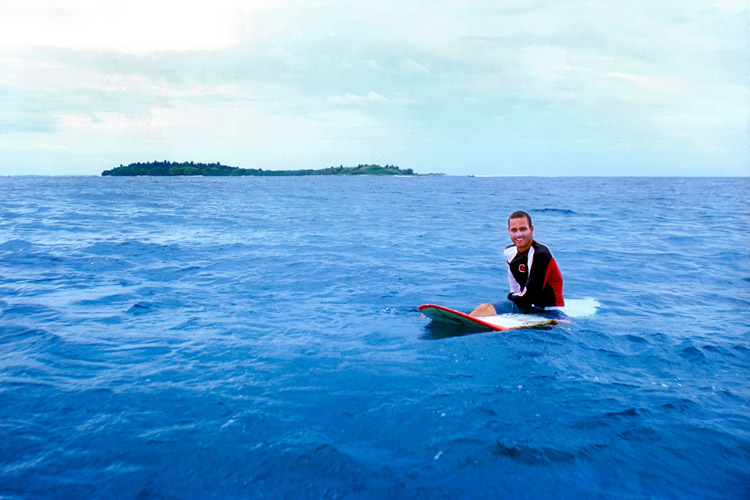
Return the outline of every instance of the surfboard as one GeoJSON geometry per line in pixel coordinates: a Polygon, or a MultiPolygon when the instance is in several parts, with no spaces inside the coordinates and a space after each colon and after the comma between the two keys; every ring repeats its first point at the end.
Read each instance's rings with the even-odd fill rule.
{"type": "Polygon", "coordinates": [[[456,324],[466,327],[485,328],[496,331],[502,331],[521,328],[530,328],[556,324],[558,320],[539,315],[509,313],[491,316],[479,317],[471,316],[465,313],[441,306],[432,304],[419,305],[419,309],[422,313],[433,321],[456,324]]]}

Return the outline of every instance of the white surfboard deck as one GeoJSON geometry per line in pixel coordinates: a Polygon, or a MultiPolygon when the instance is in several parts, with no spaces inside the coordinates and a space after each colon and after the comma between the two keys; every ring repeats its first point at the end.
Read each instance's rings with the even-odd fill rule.
{"type": "Polygon", "coordinates": [[[601,305],[595,298],[571,299],[565,298],[565,306],[560,307],[556,306],[546,308],[546,310],[556,310],[562,312],[568,318],[580,318],[593,316],[601,305]]]}
{"type": "Polygon", "coordinates": [[[435,321],[455,324],[468,327],[483,328],[487,328],[491,330],[500,331],[522,328],[530,328],[555,324],[558,320],[539,315],[508,313],[493,316],[477,317],[471,316],[465,313],[441,306],[432,304],[420,305],[419,309],[424,315],[435,321]]]}

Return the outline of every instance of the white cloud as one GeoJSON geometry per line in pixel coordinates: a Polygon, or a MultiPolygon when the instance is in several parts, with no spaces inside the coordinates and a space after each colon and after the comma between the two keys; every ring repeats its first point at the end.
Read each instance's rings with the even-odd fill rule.
{"type": "Polygon", "coordinates": [[[337,106],[357,106],[380,105],[401,105],[413,103],[411,100],[401,97],[397,97],[389,99],[375,92],[370,91],[366,96],[361,96],[354,94],[348,93],[342,96],[330,96],[326,99],[328,103],[337,106]]]}
{"type": "Polygon", "coordinates": [[[408,59],[409,60],[402,61],[399,65],[400,72],[407,77],[411,76],[422,77],[430,77],[430,70],[423,65],[415,61],[408,59]]]}
{"type": "Polygon", "coordinates": [[[175,50],[214,50],[227,48],[238,42],[243,28],[243,21],[257,12],[282,6],[282,2],[271,0],[254,0],[250,2],[235,0],[215,0],[209,3],[168,0],[130,0],[126,2],[115,0],[68,0],[61,2],[46,0],[4,0],[0,13],[4,21],[0,36],[0,45],[8,49],[27,47],[53,47],[77,50],[117,51],[135,53],[175,50]]]}

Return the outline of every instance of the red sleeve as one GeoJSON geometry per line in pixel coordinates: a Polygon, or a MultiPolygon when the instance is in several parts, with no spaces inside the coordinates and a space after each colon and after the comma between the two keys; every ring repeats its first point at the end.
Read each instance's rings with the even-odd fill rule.
{"type": "Polygon", "coordinates": [[[564,306],[563,287],[563,282],[562,275],[558,267],[554,258],[551,258],[546,270],[544,281],[544,285],[549,284],[553,289],[555,297],[555,306],[564,306]]]}

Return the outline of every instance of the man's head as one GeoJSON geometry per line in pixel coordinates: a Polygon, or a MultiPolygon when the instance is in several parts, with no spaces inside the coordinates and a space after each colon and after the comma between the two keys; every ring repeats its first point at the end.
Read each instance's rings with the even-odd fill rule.
{"type": "Polygon", "coordinates": [[[516,211],[511,214],[508,220],[508,232],[512,242],[517,248],[519,252],[527,251],[533,241],[533,227],[530,216],[526,212],[520,211],[516,211]]]}

